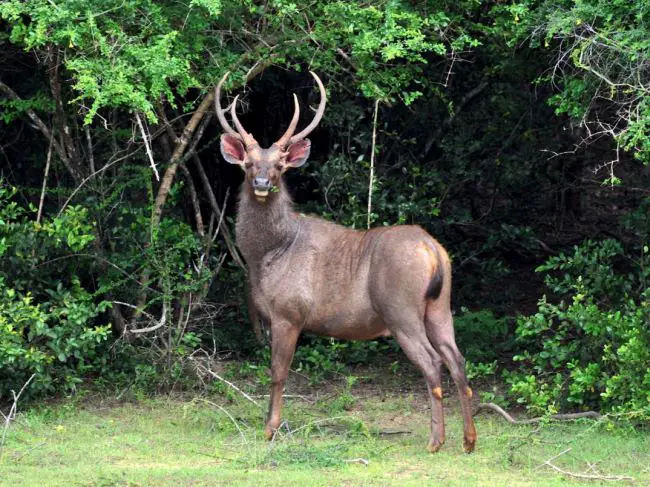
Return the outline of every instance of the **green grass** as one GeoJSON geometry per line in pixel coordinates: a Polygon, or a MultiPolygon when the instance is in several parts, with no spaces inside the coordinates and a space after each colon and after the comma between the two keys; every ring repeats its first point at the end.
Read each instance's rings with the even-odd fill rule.
{"type": "Polygon", "coordinates": [[[552,462],[571,472],[585,472],[591,467],[602,474],[634,476],[636,484],[650,484],[650,434],[617,428],[609,432],[606,426],[589,421],[546,424],[542,426],[512,426],[497,416],[480,415],[476,418],[479,437],[476,453],[469,455],[462,454],[462,426],[455,399],[446,399],[447,441],[442,451],[434,455],[427,453],[429,414],[423,390],[406,390],[391,396],[361,387],[329,388],[314,405],[300,399],[287,399],[284,414],[293,433],[283,430],[271,444],[262,440],[263,410],[237,396],[233,402],[216,395],[205,400],[151,399],[119,404],[101,397],[89,397],[34,408],[20,415],[8,433],[7,443],[0,456],[0,486],[226,485],[421,485],[426,482],[442,482],[446,485],[574,485],[580,481],[562,475],[540,464],[570,447],[570,451],[552,462]]]}

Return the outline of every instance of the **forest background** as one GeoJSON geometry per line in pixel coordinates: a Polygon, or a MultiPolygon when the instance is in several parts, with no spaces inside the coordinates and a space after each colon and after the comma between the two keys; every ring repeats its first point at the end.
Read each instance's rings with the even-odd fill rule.
{"type": "MultiPolygon", "coordinates": [[[[218,150],[219,127],[214,116],[214,84],[230,70],[228,104],[234,93],[243,93],[240,120],[265,145],[284,132],[292,113],[291,92],[297,93],[303,107],[317,103],[309,70],[317,72],[328,88],[327,116],[312,137],[312,160],[302,169],[286,175],[299,209],[356,228],[406,223],[419,224],[441,241],[452,255],[455,275],[453,299],[458,344],[467,358],[470,377],[498,384],[481,392],[483,399],[528,407],[534,414],[595,409],[634,421],[650,420],[650,49],[650,3],[640,0],[411,1],[313,1],[303,5],[283,0],[190,0],[183,2],[140,0],[3,0],[0,13],[0,404],[33,376],[24,397],[36,398],[69,394],[91,381],[96,387],[133,388],[148,392],[192,387],[205,360],[234,359],[260,382],[267,383],[268,347],[257,340],[246,313],[246,267],[235,247],[233,224],[241,172],[223,161],[218,150]],[[370,181],[371,154],[374,148],[374,179],[370,181]]],[[[392,340],[345,342],[305,336],[294,361],[294,368],[318,382],[360,364],[383,364],[395,374],[406,361],[392,340]]],[[[301,126],[312,116],[303,108],[301,126]]]]}

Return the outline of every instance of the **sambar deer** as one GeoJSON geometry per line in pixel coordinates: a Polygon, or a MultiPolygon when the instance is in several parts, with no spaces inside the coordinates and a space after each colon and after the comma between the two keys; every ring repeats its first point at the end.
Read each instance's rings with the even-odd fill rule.
{"type": "Polygon", "coordinates": [[[294,211],[291,198],[283,183],[282,174],[289,169],[302,166],[309,156],[311,142],[306,137],[318,124],[324,113],[326,102],[326,92],[321,80],[312,72],[320,92],[320,103],[313,120],[304,130],[294,135],[300,115],[299,103],[294,93],[294,114],[286,132],[268,148],[262,148],[252,135],[245,130],[236,115],[237,95],[229,111],[236,130],[228,124],[220,100],[222,86],[229,73],[223,77],[216,88],[215,109],[224,132],[220,140],[221,153],[227,162],[238,165],[245,171],[245,181],[241,187],[236,226],[236,241],[249,267],[250,298],[256,314],[270,324],[272,353],[270,406],[264,432],[267,439],[271,439],[280,425],[283,390],[298,338],[302,331],[347,340],[371,339],[382,336],[394,336],[407,356],[422,372],[427,382],[432,414],[428,451],[437,452],[445,441],[441,380],[441,364],[446,364],[458,389],[464,422],[464,450],[473,452],[477,437],[471,409],[472,392],[466,379],[464,359],[455,342],[452,315],[450,308],[451,266],[447,251],[419,226],[397,226],[376,228],[365,231],[349,229],[316,217],[305,216],[294,211]]]}

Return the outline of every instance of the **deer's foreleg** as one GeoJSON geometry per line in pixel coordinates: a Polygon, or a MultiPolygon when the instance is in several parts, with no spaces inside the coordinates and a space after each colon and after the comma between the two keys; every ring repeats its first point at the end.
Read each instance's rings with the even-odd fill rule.
{"type": "Polygon", "coordinates": [[[271,366],[272,381],[269,410],[264,433],[267,440],[271,440],[280,425],[281,421],[282,398],[285,383],[293,356],[295,351],[296,343],[300,332],[299,328],[285,321],[281,321],[273,320],[271,324],[272,343],[271,348],[272,355],[271,366]]]}

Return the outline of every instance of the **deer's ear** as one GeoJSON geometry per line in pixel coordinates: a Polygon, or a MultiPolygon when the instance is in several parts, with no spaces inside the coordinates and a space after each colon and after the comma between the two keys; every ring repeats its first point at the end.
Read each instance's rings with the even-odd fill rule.
{"type": "Polygon", "coordinates": [[[304,139],[291,145],[287,150],[288,154],[285,163],[287,167],[299,167],[303,165],[306,161],[310,153],[310,149],[311,143],[309,139],[304,139]]]}
{"type": "Polygon", "coordinates": [[[220,148],[223,156],[226,161],[232,164],[244,165],[246,154],[245,149],[241,141],[237,138],[228,134],[222,134],[220,140],[220,148]]]}

